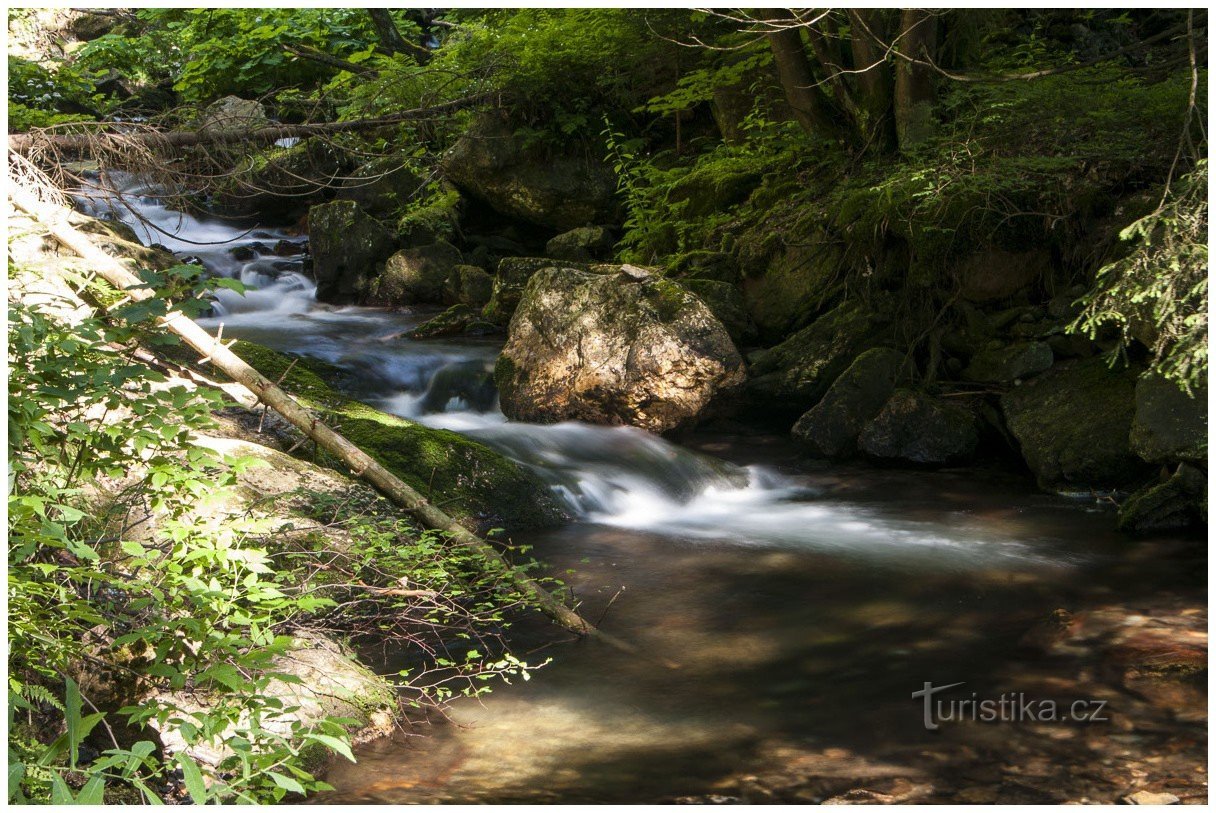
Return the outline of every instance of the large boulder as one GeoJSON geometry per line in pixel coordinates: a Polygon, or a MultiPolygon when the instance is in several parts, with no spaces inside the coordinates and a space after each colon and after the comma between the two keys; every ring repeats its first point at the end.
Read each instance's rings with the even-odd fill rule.
{"type": "Polygon", "coordinates": [[[792,434],[799,446],[813,456],[832,459],[848,457],[856,451],[856,441],[863,428],[880,412],[892,394],[906,361],[905,354],[888,348],[875,348],[862,353],[831,386],[821,401],[804,414],[793,427],[792,434]]]}
{"type": "Polygon", "coordinates": [[[825,237],[787,246],[762,261],[758,256],[744,261],[745,278],[743,289],[748,309],[762,336],[769,341],[779,341],[791,331],[806,325],[809,317],[817,312],[842,290],[841,269],[844,263],[843,251],[835,242],[825,237]]]}
{"type": "Polygon", "coordinates": [[[1135,388],[1135,412],[1130,435],[1131,449],[1147,462],[1158,463],[1184,461],[1207,465],[1207,387],[1197,389],[1193,395],[1189,395],[1176,384],[1155,373],[1146,373],[1137,380],[1135,388]]]}
{"type": "Polygon", "coordinates": [[[582,149],[559,154],[542,145],[531,145],[515,134],[512,124],[504,116],[493,112],[481,116],[444,156],[442,164],[445,176],[465,193],[484,202],[501,214],[560,232],[597,223],[614,222],[617,215],[616,193],[617,180],[611,168],[597,156],[587,154],[582,149]]]}
{"type": "Polygon", "coordinates": [[[449,278],[461,264],[462,256],[458,249],[445,241],[440,240],[429,245],[404,249],[393,254],[385,263],[384,270],[369,286],[368,304],[385,305],[438,304],[445,302],[449,278]]]}
{"type": "Polygon", "coordinates": [[[968,462],[973,457],[979,440],[978,421],[974,413],[966,407],[916,391],[898,389],[876,415],[865,427],[858,439],[858,446],[866,455],[879,460],[930,466],[968,462]]]}
{"type": "Polygon", "coordinates": [[[217,133],[248,130],[268,126],[270,122],[262,105],[257,101],[243,99],[230,95],[213,102],[198,117],[198,129],[205,133],[217,133]]]}
{"type": "Polygon", "coordinates": [[[381,265],[395,247],[395,239],[377,221],[365,213],[352,201],[337,201],[312,207],[309,212],[310,245],[319,301],[337,304],[365,303],[373,280],[378,276],[381,265]]]}
{"type": "Polygon", "coordinates": [[[1133,419],[1136,370],[1111,368],[1103,357],[1063,362],[1002,396],[1001,405],[1008,427],[1017,440],[1024,458],[1042,486],[1050,490],[1086,488],[1108,488],[1129,484],[1144,468],[1130,447],[1129,436],[1133,419]]]}
{"type": "Polygon", "coordinates": [[[749,392],[754,402],[765,409],[779,414],[800,415],[819,401],[836,379],[860,353],[882,342],[888,323],[885,317],[859,302],[848,302],[837,307],[776,346],[753,356],[751,367],[753,378],[749,383],[749,392]]]}
{"type": "Polygon", "coordinates": [[[744,383],[744,363],[724,327],[701,300],[671,280],[632,266],[621,266],[616,273],[597,273],[569,268],[545,268],[533,274],[510,324],[509,337],[495,372],[503,411],[509,418],[541,422],[580,420],[602,424],[629,424],[659,433],[695,423],[718,397],[744,383]]]}
{"type": "Polygon", "coordinates": [[[547,241],[545,249],[546,255],[555,259],[578,261],[582,262],[605,259],[610,255],[615,243],[612,231],[605,226],[582,226],[560,234],[547,241]]]}

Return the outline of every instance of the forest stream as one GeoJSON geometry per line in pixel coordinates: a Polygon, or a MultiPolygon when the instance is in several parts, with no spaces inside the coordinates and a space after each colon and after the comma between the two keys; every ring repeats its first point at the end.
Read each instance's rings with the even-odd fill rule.
{"type": "MultiPolygon", "coordinates": [[[[643,651],[630,656],[593,641],[554,644],[543,619],[513,628],[511,644],[528,663],[551,662],[514,684],[453,706],[450,721],[412,728],[357,749],[358,763],[335,761],[325,778],[336,790],[312,798],[316,803],[497,802],[825,801],[1047,802],[1116,799],[1128,775],[1169,789],[1184,800],[1205,798],[1206,706],[1201,683],[1138,684],[1121,665],[1117,641],[1133,626],[1149,631],[1207,624],[1203,547],[1166,534],[1133,541],[1115,532],[1113,509],[1094,501],[1041,494],[1028,476],[994,468],[924,472],[798,461],[786,438],[759,430],[688,434],[679,445],[633,428],[512,423],[500,413],[490,375],[501,342],[496,339],[407,340],[400,334],[436,313],[434,308],[384,310],[319,304],[307,273],[278,257],[234,260],[233,247],[303,239],[297,233],[187,217],[132,194],[139,215],[119,213],[146,243],[160,243],[250,287],[245,295],[222,289],[205,327],[280,350],[322,359],[350,373],[349,393],[391,413],[472,436],[542,475],[575,519],[558,530],[514,536],[568,584],[586,616],[643,651]],[[1007,696],[1100,710],[1096,720],[971,719],[926,721],[924,701],[912,695],[930,684],[947,687],[935,699],[995,699],[1007,696]],[[1084,634],[1070,637],[1071,619],[1085,617],[1084,634]]],[[[409,665],[409,653],[372,651],[388,674],[409,665]]]]}

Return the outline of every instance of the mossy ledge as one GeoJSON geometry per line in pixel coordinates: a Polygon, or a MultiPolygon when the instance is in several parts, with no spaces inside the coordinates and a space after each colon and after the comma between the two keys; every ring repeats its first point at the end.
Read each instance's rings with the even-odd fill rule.
{"type": "MultiPolygon", "coordinates": [[[[336,429],[428,499],[467,526],[479,530],[502,528],[511,531],[554,526],[567,519],[546,485],[535,474],[484,445],[452,431],[435,429],[383,412],[341,394],[328,383],[341,373],[331,365],[309,358],[292,356],[249,342],[239,341],[232,347],[235,353],[273,382],[282,378],[280,385],[336,429]]],[[[343,471],[343,464],[327,456],[317,461],[343,471]]]]}

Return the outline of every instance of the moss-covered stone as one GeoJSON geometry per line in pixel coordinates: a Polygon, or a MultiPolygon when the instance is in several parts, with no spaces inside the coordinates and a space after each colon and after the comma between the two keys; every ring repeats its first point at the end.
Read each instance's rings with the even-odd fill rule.
{"type": "Polygon", "coordinates": [[[694,170],[675,183],[669,191],[667,198],[670,204],[684,204],[682,217],[702,217],[722,210],[745,199],[760,182],[762,174],[754,162],[745,158],[717,161],[694,170]]]}
{"type": "MultiPolygon", "coordinates": [[[[293,367],[292,357],[248,342],[240,342],[233,350],[273,382],[287,373],[281,385],[349,439],[438,506],[470,527],[519,529],[552,526],[564,518],[546,485],[534,474],[478,442],[451,431],[435,429],[388,414],[342,395],[325,382],[335,368],[315,360],[299,358],[293,367]]],[[[338,461],[327,462],[340,470],[344,468],[338,461]]]]}
{"type": "Polygon", "coordinates": [[[426,185],[426,180],[413,170],[402,155],[389,155],[374,159],[353,170],[343,182],[336,194],[336,199],[355,201],[364,211],[381,218],[404,208],[421,194],[426,185]]]}
{"type": "Polygon", "coordinates": [[[554,237],[547,242],[545,249],[546,255],[555,259],[584,262],[607,259],[611,253],[615,241],[611,230],[603,226],[586,226],[570,230],[554,237]]]}
{"type": "Polygon", "coordinates": [[[318,300],[335,304],[364,303],[368,297],[371,285],[395,246],[395,239],[377,221],[367,214],[353,201],[336,201],[312,207],[309,212],[310,243],[318,300]]]}
{"type": "Polygon", "coordinates": [[[395,306],[425,303],[430,304],[440,304],[446,301],[445,291],[449,277],[461,263],[463,258],[459,250],[446,241],[440,240],[432,244],[404,249],[393,254],[385,263],[384,270],[370,283],[366,300],[368,304],[395,306]]]}
{"type": "Polygon", "coordinates": [[[1183,463],[1163,482],[1152,483],[1129,496],[1119,507],[1118,524],[1121,530],[1136,533],[1180,529],[1205,525],[1207,520],[1207,474],[1200,468],[1183,463]]]}
{"type": "Polygon", "coordinates": [[[1135,414],[1130,437],[1132,449],[1144,460],[1155,463],[1183,461],[1205,465],[1207,458],[1207,387],[1198,389],[1194,394],[1187,394],[1176,384],[1157,374],[1145,373],[1135,384],[1135,414]]]}
{"type": "Polygon", "coordinates": [[[897,390],[862,431],[857,442],[861,451],[874,459],[920,466],[937,466],[969,462],[974,455],[979,439],[977,416],[971,410],[959,404],[911,390],[897,390]]]}
{"type": "Polygon", "coordinates": [[[489,302],[493,291],[494,278],[478,266],[459,264],[452,268],[444,284],[444,301],[448,304],[462,304],[481,308],[489,302]]]}
{"type": "Polygon", "coordinates": [[[759,269],[754,266],[745,268],[746,277],[743,288],[748,310],[764,338],[770,341],[781,340],[790,330],[800,328],[843,290],[844,266],[842,251],[837,244],[825,239],[815,239],[789,245],[780,250],[759,269]]]}
{"type": "Polygon", "coordinates": [[[559,152],[542,145],[530,144],[515,134],[515,125],[499,112],[493,111],[479,116],[443,158],[445,176],[467,194],[484,202],[501,214],[557,231],[563,231],[592,224],[617,222],[617,177],[602,157],[590,154],[582,148],[559,152]]]}
{"type": "Polygon", "coordinates": [[[406,333],[409,339],[428,339],[449,336],[463,335],[470,336],[483,336],[502,332],[502,328],[484,320],[479,310],[464,304],[457,304],[406,333]]]}
{"type": "Polygon", "coordinates": [[[681,284],[700,298],[723,324],[737,345],[741,346],[752,344],[757,338],[757,329],[746,308],[743,296],[736,285],[711,279],[702,279],[695,278],[681,280],[681,284]]]}
{"type": "Polygon", "coordinates": [[[483,317],[491,323],[504,326],[508,324],[519,302],[523,291],[529,279],[540,269],[557,266],[587,270],[588,264],[576,262],[557,262],[550,258],[526,257],[504,257],[499,261],[492,288],[491,296],[483,311],[483,317]]]}
{"type": "Polygon", "coordinates": [[[1051,346],[1044,342],[1035,341],[1017,343],[1009,345],[999,343],[981,350],[974,355],[962,375],[965,380],[988,383],[1010,382],[1029,377],[1047,370],[1053,365],[1054,355],[1051,346]]]}
{"type": "Polygon", "coordinates": [[[1095,357],[1061,363],[1001,396],[1001,406],[1008,426],[1020,445],[1023,456],[1043,487],[1050,490],[1085,488],[1109,489],[1133,482],[1143,471],[1143,465],[1130,448],[1129,437],[1134,411],[1134,387],[1138,371],[1129,368],[1111,369],[1106,359],[1095,357]]]}
{"type": "Polygon", "coordinates": [[[796,442],[812,456],[835,459],[847,457],[855,453],[857,439],[863,428],[883,409],[894,389],[906,364],[905,354],[888,348],[875,348],[862,353],[833,383],[821,401],[805,413],[793,427],[792,434],[796,442]]]}
{"type": "Polygon", "coordinates": [[[883,342],[889,332],[887,319],[878,311],[858,302],[849,302],[839,306],[776,346],[753,356],[751,368],[752,379],[747,386],[756,408],[782,415],[801,415],[821,399],[829,387],[860,353],[883,342]]]}

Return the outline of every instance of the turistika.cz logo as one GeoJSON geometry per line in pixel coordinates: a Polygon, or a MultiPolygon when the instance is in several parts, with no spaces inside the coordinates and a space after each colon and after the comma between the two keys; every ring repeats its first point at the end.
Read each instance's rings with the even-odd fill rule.
{"type": "Polygon", "coordinates": [[[913,699],[921,699],[923,704],[923,724],[927,730],[938,730],[941,723],[960,722],[1067,723],[1085,723],[1106,722],[1109,718],[1104,714],[1107,701],[1092,699],[1059,702],[1051,699],[1033,699],[1020,692],[1003,693],[996,698],[982,698],[974,691],[969,698],[951,697],[935,697],[940,693],[963,686],[963,682],[935,686],[930,682],[925,682],[922,689],[911,694],[913,699]]]}

